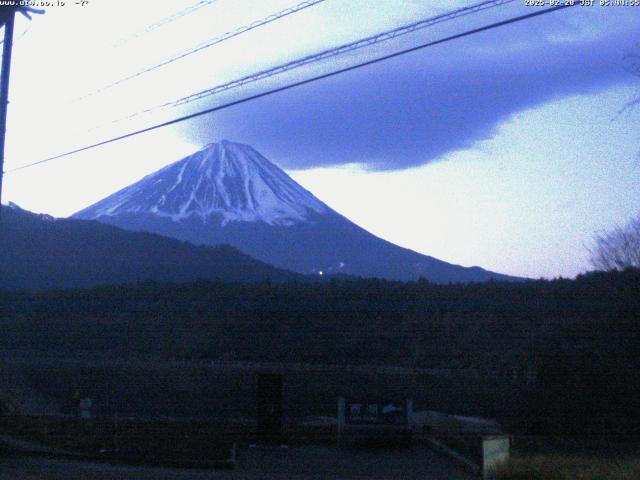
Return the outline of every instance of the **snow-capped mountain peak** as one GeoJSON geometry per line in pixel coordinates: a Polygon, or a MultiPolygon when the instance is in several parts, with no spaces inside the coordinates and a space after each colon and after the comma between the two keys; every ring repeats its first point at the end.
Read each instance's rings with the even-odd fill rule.
{"type": "Polygon", "coordinates": [[[219,143],[209,144],[201,150],[150,175],[76,214],[78,218],[93,219],[105,216],[109,217],[129,213],[149,213],[179,221],[192,217],[199,217],[204,222],[216,222],[223,225],[233,222],[263,222],[269,225],[286,226],[308,221],[313,215],[332,212],[327,206],[295,182],[283,171],[249,146],[224,140],[219,143]]]}
{"type": "Polygon", "coordinates": [[[467,268],[442,261],[395,245],[373,235],[331,209],[248,145],[224,141],[207,147],[148,176],[128,187],[73,215],[77,219],[95,220],[129,230],[150,232],[199,245],[213,245],[228,244],[257,259],[279,267],[306,274],[322,275],[335,273],[400,280],[417,280],[420,276],[436,282],[462,282],[509,278],[477,267],[467,268]]]}

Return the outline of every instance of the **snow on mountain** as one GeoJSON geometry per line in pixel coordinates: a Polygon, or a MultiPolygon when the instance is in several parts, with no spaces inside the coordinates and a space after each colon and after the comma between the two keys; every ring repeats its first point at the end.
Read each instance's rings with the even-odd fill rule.
{"type": "Polygon", "coordinates": [[[261,221],[269,225],[287,226],[306,221],[314,214],[323,214],[331,211],[327,206],[294,181],[285,173],[250,146],[224,140],[208,145],[203,149],[148,176],[136,183],[117,192],[75,215],[79,218],[94,218],[115,216],[127,213],[150,213],[176,221],[198,216],[203,222],[216,221],[223,226],[231,222],[254,222],[261,221]]]}
{"type": "Polygon", "coordinates": [[[17,204],[13,202],[9,201],[9,203],[5,206],[0,206],[0,208],[6,208],[11,211],[23,214],[27,214],[31,215],[36,216],[42,220],[46,221],[50,221],[52,222],[56,221],[56,218],[48,214],[42,213],[34,213],[26,210],[17,204]]]}
{"type": "Polygon", "coordinates": [[[248,145],[222,141],[151,174],[130,186],[75,214],[74,218],[95,220],[133,231],[147,231],[199,245],[213,245],[228,244],[257,259],[275,266],[301,273],[318,275],[335,273],[400,280],[416,280],[421,277],[440,283],[481,281],[511,278],[479,268],[454,265],[395,245],[373,235],[331,209],[248,145]]]}

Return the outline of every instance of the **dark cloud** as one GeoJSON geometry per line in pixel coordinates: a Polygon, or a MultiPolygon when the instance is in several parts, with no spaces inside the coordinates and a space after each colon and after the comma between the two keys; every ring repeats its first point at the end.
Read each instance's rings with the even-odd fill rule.
{"type": "Polygon", "coordinates": [[[183,132],[190,141],[205,143],[225,138],[251,144],[287,168],[305,168],[360,162],[373,169],[393,170],[421,165],[441,158],[451,152],[471,147],[477,141],[490,138],[501,123],[517,112],[561,97],[597,91],[619,83],[638,81],[624,71],[622,58],[635,46],[638,21],[615,22],[609,17],[611,28],[598,24],[599,32],[590,32],[590,22],[602,22],[605,14],[586,16],[581,23],[569,15],[556,17],[553,21],[538,20],[522,26],[510,27],[421,51],[363,69],[238,106],[184,127],[183,132]]]}

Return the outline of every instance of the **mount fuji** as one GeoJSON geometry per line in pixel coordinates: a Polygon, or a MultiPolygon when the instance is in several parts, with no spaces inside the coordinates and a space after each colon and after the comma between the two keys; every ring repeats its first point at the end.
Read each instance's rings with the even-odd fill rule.
{"type": "Polygon", "coordinates": [[[490,279],[513,280],[517,278],[491,272],[478,267],[464,267],[448,263],[395,245],[371,234],[336,212],[298,184],[283,171],[250,146],[226,141],[207,146],[203,149],[162,169],[74,214],[73,218],[97,221],[130,230],[151,232],[197,244],[213,245],[229,244],[262,261],[297,272],[309,274],[340,274],[401,280],[415,280],[421,277],[437,283],[486,281],[490,279]]]}

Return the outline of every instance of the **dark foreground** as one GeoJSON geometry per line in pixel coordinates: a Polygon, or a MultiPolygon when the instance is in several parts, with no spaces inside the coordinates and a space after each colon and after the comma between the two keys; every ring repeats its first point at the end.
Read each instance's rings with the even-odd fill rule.
{"type": "Polygon", "coordinates": [[[491,282],[467,285],[434,285],[424,281],[403,283],[374,280],[348,280],[317,284],[295,283],[228,284],[200,282],[180,285],[143,284],[84,290],[0,291],[0,405],[22,412],[72,414],[78,398],[93,398],[96,416],[203,418],[253,415],[257,381],[244,373],[210,368],[220,362],[262,362],[342,365],[343,371],[287,372],[283,389],[285,416],[334,415],[338,396],[366,398],[371,396],[413,398],[416,408],[503,420],[516,417],[525,420],[522,430],[541,434],[637,431],[640,425],[640,329],[640,270],[591,274],[576,279],[517,283],[491,282]],[[367,375],[351,372],[349,366],[390,366],[447,370],[450,376],[422,375],[414,381],[407,376],[367,375]],[[28,410],[24,405],[36,402],[44,408],[28,410]]]}
{"type": "Polygon", "coordinates": [[[416,447],[406,450],[342,450],[326,447],[298,447],[294,448],[259,447],[239,449],[238,454],[238,464],[234,470],[216,470],[172,469],[90,463],[76,461],[17,456],[0,457],[0,480],[113,480],[117,479],[146,480],[227,479],[262,480],[298,479],[302,480],[321,479],[383,479],[387,480],[418,478],[425,480],[470,480],[475,478],[444,457],[425,447],[416,447]]]}

